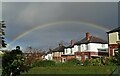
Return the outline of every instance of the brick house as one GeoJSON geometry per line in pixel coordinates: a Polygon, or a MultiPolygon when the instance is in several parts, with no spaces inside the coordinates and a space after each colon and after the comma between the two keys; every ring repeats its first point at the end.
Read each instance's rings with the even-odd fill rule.
{"type": "Polygon", "coordinates": [[[65,48],[65,46],[61,44],[59,44],[59,46],[57,48],[53,49],[52,53],[53,59],[52,57],[53,61],[59,62],[62,62],[62,59],[61,54],[62,56],[65,48]]]}
{"type": "Polygon", "coordinates": [[[109,55],[108,50],[108,45],[107,41],[104,40],[100,38],[94,36],[90,36],[90,33],[86,33],[86,37],[79,41],[75,42],[73,41],[75,40],[71,40],[70,45],[67,47],[65,47],[62,57],[62,62],[64,62],[73,58],[77,58],[78,60],[82,60],[83,61],[87,59],[96,58],[100,57],[107,56],[109,55]]]}
{"type": "Polygon", "coordinates": [[[62,56],[61,54],[62,60],[62,62],[65,62],[71,59],[75,58],[74,52],[75,54],[74,46],[74,42],[75,44],[74,40],[71,40],[70,43],[70,45],[66,47],[65,48],[63,54],[62,56]]]}
{"type": "Polygon", "coordinates": [[[118,43],[120,40],[120,27],[119,27],[117,28],[116,28],[108,32],[107,31],[108,36],[108,40],[109,48],[109,57],[112,58],[115,54],[116,51],[117,53],[118,43]]]}
{"type": "Polygon", "coordinates": [[[100,38],[94,36],[90,36],[90,34],[89,32],[86,33],[86,37],[82,39],[82,40],[75,43],[74,46],[76,49],[73,49],[77,51],[76,53],[75,51],[75,58],[77,58],[79,60],[83,61],[87,59],[96,58],[104,56],[108,56],[109,52],[108,54],[108,45],[107,41],[104,40],[100,38]]]}
{"type": "Polygon", "coordinates": [[[49,50],[45,55],[43,59],[44,60],[53,60],[53,54],[51,49],[51,51],[49,50]]]}
{"type": "Polygon", "coordinates": [[[26,53],[22,53],[24,54],[26,63],[30,65],[35,61],[42,60],[42,58],[43,54],[41,53],[34,53],[30,52],[28,53],[27,51],[26,53]]]}

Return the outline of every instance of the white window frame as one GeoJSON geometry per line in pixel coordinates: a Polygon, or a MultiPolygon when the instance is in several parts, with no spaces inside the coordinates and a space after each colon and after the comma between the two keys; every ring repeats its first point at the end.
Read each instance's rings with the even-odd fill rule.
{"type": "Polygon", "coordinates": [[[81,46],[79,44],[78,49],[78,51],[81,51],[81,46]]]}
{"type": "Polygon", "coordinates": [[[75,57],[79,60],[81,60],[83,58],[79,55],[78,55],[75,57]]]}
{"type": "Polygon", "coordinates": [[[89,58],[88,55],[85,55],[85,60],[89,58]]]}
{"type": "Polygon", "coordinates": [[[105,48],[105,44],[102,44],[102,48],[105,48]]]}
{"type": "Polygon", "coordinates": [[[88,44],[85,44],[86,51],[89,50],[88,44]]]}
{"type": "MultiPolygon", "coordinates": [[[[113,51],[113,57],[115,54],[115,50],[119,49],[118,48],[114,48],[113,51]]],[[[116,52],[118,52],[117,50],[116,52]]]]}

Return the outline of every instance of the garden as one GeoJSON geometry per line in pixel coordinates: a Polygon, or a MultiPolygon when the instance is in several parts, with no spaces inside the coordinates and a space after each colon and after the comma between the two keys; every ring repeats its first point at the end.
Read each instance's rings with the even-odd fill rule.
{"type": "Polygon", "coordinates": [[[87,59],[83,62],[76,59],[72,59],[67,61],[63,63],[62,62],[58,62],[47,60],[42,60],[30,59],[26,59],[22,52],[19,48],[18,45],[16,49],[17,50],[13,50],[9,52],[6,52],[2,57],[2,76],[19,76],[17,75],[23,76],[40,75],[67,75],[65,74],[70,75],[97,75],[95,74],[100,75],[110,76],[114,74],[113,72],[117,69],[118,65],[120,65],[120,53],[116,54],[116,56],[111,59],[108,57],[103,58],[87,59]]]}
{"type": "Polygon", "coordinates": [[[76,59],[72,59],[64,63],[58,62],[60,63],[53,62],[55,61],[46,60],[42,61],[38,61],[34,63],[31,65],[31,69],[27,72],[21,74],[21,76],[28,75],[33,75],[37,74],[38,75],[42,74],[47,75],[45,74],[49,74],[53,75],[51,74],[57,74],[55,75],[60,74],[64,74],[62,75],[69,74],[67,75],[71,74],[75,75],[73,74],[79,74],[90,75],[88,74],[96,75],[96,74],[109,76],[110,75],[115,71],[117,67],[116,64],[112,63],[114,62],[108,58],[107,58],[105,63],[103,62],[101,62],[103,61],[99,58],[95,59],[93,59],[89,60],[91,61],[87,60],[84,62],[82,62],[76,59]]]}

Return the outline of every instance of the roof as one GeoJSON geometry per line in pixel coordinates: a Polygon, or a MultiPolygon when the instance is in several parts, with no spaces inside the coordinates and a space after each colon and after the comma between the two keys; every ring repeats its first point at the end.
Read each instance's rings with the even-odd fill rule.
{"type": "Polygon", "coordinates": [[[61,45],[60,46],[54,49],[53,48],[53,52],[64,52],[65,46],[61,45]]]}
{"type": "Polygon", "coordinates": [[[86,40],[86,37],[82,39],[82,40],[75,43],[75,45],[85,44],[90,43],[98,43],[107,44],[108,42],[100,38],[94,36],[90,36],[90,39],[88,40],[86,40]]]}
{"type": "Polygon", "coordinates": [[[117,28],[116,28],[106,33],[118,32],[120,32],[120,27],[119,27],[117,28]]]}
{"type": "Polygon", "coordinates": [[[68,46],[64,48],[70,48],[74,47],[74,45],[70,45],[68,46]]]}

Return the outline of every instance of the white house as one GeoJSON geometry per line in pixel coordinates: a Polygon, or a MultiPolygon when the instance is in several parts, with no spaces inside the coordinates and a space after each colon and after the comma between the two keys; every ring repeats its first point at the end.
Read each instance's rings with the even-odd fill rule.
{"type": "Polygon", "coordinates": [[[53,54],[48,52],[45,56],[45,58],[44,56],[45,60],[53,60],[53,54]]]}
{"type": "Polygon", "coordinates": [[[53,49],[52,53],[53,59],[54,61],[58,62],[62,62],[62,57],[65,47],[63,44],[59,44],[59,46],[57,48],[53,49]]]}
{"type": "Polygon", "coordinates": [[[74,43],[73,39],[72,41],[71,39],[71,45],[65,48],[64,51],[64,56],[63,54],[64,58],[66,55],[66,58],[71,59],[69,58],[74,58],[74,57],[78,59],[84,61],[87,57],[89,59],[97,57],[106,56],[108,56],[108,45],[107,41],[104,40],[100,38],[94,36],[90,36],[90,33],[87,32],[86,35],[86,37],[79,41],[74,43]]]}
{"type": "Polygon", "coordinates": [[[66,55],[74,55],[75,52],[77,52],[77,48],[78,47],[74,46],[75,41],[74,43],[74,40],[71,40],[70,43],[71,44],[67,47],[65,47],[64,52],[63,54],[66,55]]]}
{"type": "Polygon", "coordinates": [[[108,45],[107,41],[104,40],[100,38],[94,36],[90,36],[90,34],[89,32],[86,33],[86,37],[80,41],[77,42],[73,45],[76,46],[77,49],[74,50],[78,52],[75,52],[75,57],[78,58],[78,59],[83,61],[87,59],[88,58],[89,59],[97,57],[106,56],[108,56],[108,45]]]}

